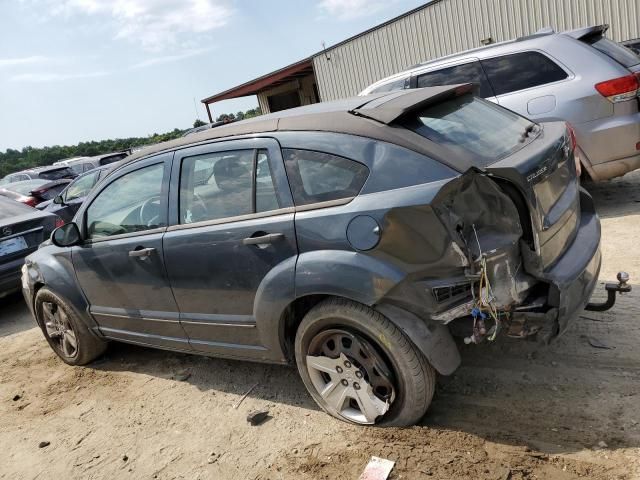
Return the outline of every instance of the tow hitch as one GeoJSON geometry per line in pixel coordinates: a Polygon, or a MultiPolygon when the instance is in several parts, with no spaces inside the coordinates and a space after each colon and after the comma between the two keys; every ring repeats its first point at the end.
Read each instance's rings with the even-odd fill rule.
{"type": "Polygon", "coordinates": [[[604,286],[608,296],[606,301],[602,303],[589,303],[585,306],[585,310],[592,311],[604,311],[608,310],[614,306],[616,299],[616,292],[622,294],[631,292],[632,287],[626,283],[629,281],[629,275],[625,272],[618,272],[617,277],[618,283],[608,283],[604,286]]]}

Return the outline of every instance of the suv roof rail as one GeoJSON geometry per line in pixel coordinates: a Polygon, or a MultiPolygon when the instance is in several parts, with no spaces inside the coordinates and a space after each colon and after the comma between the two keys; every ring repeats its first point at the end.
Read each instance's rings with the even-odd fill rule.
{"type": "Polygon", "coordinates": [[[545,36],[551,35],[556,33],[554,29],[550,26],[547,26],[540,29],[533,34],[523,36],[516,38],[515,42],[518,42],[540,37],[545,36]]]}

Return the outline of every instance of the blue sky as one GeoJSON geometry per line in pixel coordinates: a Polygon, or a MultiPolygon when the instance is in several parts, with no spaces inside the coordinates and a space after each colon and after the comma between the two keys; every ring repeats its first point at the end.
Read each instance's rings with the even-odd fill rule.
{"type": "MultiPolygon", "coordinates": [[[[82,141],[131,136],[142,136],[190,126],[198,114],[205,121],[206,115],[200,99],[294,62],[320,50],[323,40],[328,46],[422,4],[424,0],[50,0],[0,0],[0,149],[72,144],[82,141]]],[[[217,103],[215,114],[249,109],[258,105],[254,96],[217,103]]]]}

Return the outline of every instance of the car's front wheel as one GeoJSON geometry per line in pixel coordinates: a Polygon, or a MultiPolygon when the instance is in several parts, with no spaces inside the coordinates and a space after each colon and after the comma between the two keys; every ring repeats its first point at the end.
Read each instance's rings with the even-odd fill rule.
{"type": "Polygon", "coordinates": [[[70,365],[85,365],[104,353],[107,346],[107,342],[96,337],[77,316],[74,311],[65,301],[44,286],[36,294],[34,308],[37,321],[40,326],[47,341],[56,354],[66,363],[70,365]]]}
{"type": "Polygon", "coordinates": [[[357,424],[376,424],[388,426],[406,426],[415,424],[425,413],[432,399],[435,387],[435,372],[424,356],[398,328],[379,312],[357,303],[342,299],[329,299],[318,304],[308,312],[299,326],[295,341],[295,354],[299,372],[305,385],[318,405],[330,414],[340,419],[357,424]]]}

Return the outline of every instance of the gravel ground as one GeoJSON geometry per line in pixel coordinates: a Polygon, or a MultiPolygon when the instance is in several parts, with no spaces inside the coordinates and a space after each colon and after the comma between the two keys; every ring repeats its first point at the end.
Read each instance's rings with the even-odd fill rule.
{"type": "Polygon", "coordinates": [[[357,479],[372,454],[396,461],[392,479],[576,479],[640,479],[640,289],[640,254],[637,247],[640,236],[640,171],[615,181],[588,187],[594,193],[602,219],[604,264],[600,280],[612,280],[620,268],[629,271],[635,290],[607,313],[586,312],[560,341],[547,348],[532,342],[505,341],[495,345],[463,347],[463,365],[452,377],[440,379],[434,403],[420,425],[409,429],[356,428],[334,420],[315,407],[293,368],[227,361],[114,344],[104,358],[85,368],[68,368],[53,355],[17,295],[0,301],[0,479],[117,478],[202,479],[357,479]],[[271,416],[260,426],[252,427],[245,421],[248,411],[267,408],[271,416]],[[233,407],[254,384],[258,384],[237,409],[233,407]],[[594,340],[607,348],[593,348],[594,340]]]}

